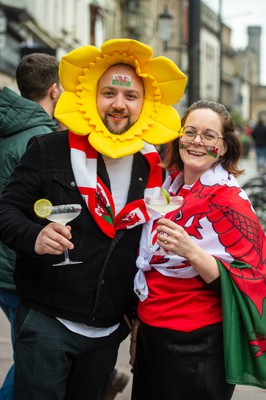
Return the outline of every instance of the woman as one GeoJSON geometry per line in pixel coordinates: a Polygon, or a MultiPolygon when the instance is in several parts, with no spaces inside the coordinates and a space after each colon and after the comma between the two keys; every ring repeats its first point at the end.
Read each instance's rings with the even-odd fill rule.
{"type": "Polygon", "coordinates": [[[242,150],[235,132],[231,118],[223,105],[203,100],[192,104],[183,118],[181,137],[170,143],[166,157],[166,168],[173,172],[167,178],[164,185],[171,195],[183,195],[183,204],[173,213],[152,223],[147,223],[144,228],[137,263],[139,270],[135,280],[135,291],[140,299],[137,311],[140,322],[132,332],[133,343],[138,330],[132,396],[133,400],[226,400],[232,398],[235,382],[266,387],[266,359],[258,356],[264,370],[257,378],[245,363],[252,361],[257,353],[265,357],[263,348],[266,335],[265,312],[262,306],[266,291],[265,280],[265,262],[266,256],[265,235],[246,195],[239,186],[235,178],[243,172],[236,167],[242,150]],[[148,250],[153,229],[157,229],[157,244],[169,252],[163,256],[156,256],[148,250]],[[247,334],[242,325],[240,314],[248,309],[240,300],[241,294],[245,301],[251,305],[254,315],[245,318],[247,334]],[[232,350],[241,351],[245,344],[252,346],[250,351],[244,352],[238,366],[232,350]],[[260,349],[259,334],[264,338],[260,349]],[[251,298],[255,290],[259,298],[251,298]],[[234,321],[238,321],[238,325],[233,328],[234,321]],[[247,337],[252,332],[253,336],[247,337]]]}

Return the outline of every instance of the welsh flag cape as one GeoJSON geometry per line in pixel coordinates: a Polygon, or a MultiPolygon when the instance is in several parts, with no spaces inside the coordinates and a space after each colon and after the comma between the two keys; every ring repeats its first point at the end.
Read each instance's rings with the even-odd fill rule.
{"type": "MultiPolygon", "coordinates": [[[[215,183],[215,175],[218,183],[208,188],[206,183],[211,181],[211,170],[207,180],[198,181],[193,188],[192,192],[199,201],[209,198],[211,205],[209,209],[209,218],[215,231],[218,235],[220,244],[224,246],[226,252],[233,258],[226,262],[226,256],[221,256],[216,258],[220,269],[223,319],[224,351],[226,378],[229,383],[254,386],[266,388],[266,237],[244,191],[240,189],[234,177],[228,175],[228,180],[223,176],[225,172],[218,166],[212,177],[215,183]],[[223,200],[228,199],[228,204],[223,200]]],[[[204,216],[208,217],[208,209],[204,216]]]]}
{"type": "Polygon", "coordinates": [[[223,321],[224,343],[224,350],[226,377],[229,383],[257,386],[262,388],[266,388],[266,291],[265,265],[265,257],[264,259],[264,271],[254,268],[247,264],[235,261],[230,266],[218,261],[220,269],[221,278],[223,321]]]}
{"type": "MultiPolygon", "coordinates": [[[[204,184],[200,189],[200,181],[192,188],[197,199],[209,197],[212,205],[209,210],[209,218],[215,231],[218,235],[220,243],[224,246],[227,253],[233,258],[228,263],[225,257],[217,257],[217,262],[220,270],[222,301],[225,366],[227,383],[258,386],[256,387],[266,388],[266,237],[245,193],[241,190],[233,177],[229,175],[228,181],[222,179],[215,189],[215,185],[209,188],[204,184]],[[230,203],[222,205],[223,200],[230,197],[230,203]]],[[[217,167],[216,175],[221,177],[224,172],[217,167]]]]}
{"type": "MultiPolygon", "coordinates": [[[[182,195],[184,199],[181,207],[170,218],[183,227],[192,240],[216,258],[220,270],[224,337],[224,351],[226,378],[229,383],[258,386],[266,389],[266,237],[264,232],[246,194],[240,187],[235,178],[219,165],[214,169],[206,171],[193,186],[180,188],[183,183],[183,173],[175,173],[167,177],[164,186],[170,193],[182,195]]],[[[144,273],[152,268],[163,274],[175,278],[186,279],[197,275],[197,271],[184,259],[177,255],[169,255],[158,260],[158,256],[151,257],[148,252],[150,229],[149,222],[144,225],[140,246],[140,254],[137,260],[138,272],[135,278],[135,286],[138,290],[140,300],[144,302],[149,293],[144,273]]]]}

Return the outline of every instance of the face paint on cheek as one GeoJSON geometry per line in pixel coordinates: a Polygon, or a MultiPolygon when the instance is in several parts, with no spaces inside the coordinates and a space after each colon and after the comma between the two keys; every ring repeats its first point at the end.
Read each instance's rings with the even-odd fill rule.
{"type": "Polygon", "coordinates": [[[185,147],[185,143],[181,141],[183,140],[180,139],[179,144],[179,149],[184,149],[185,147]]]}
{"type": "Polygon", "coordinates": [[[112,85],[123,86],[130,87],[131,85],[131,76],[126,75],[122,75],[114,74],[112,78],[112,85]]]}
{"type": "Polygon", "coordinates": [[[218,148],[216,147],[209,147],[207,148],[208,154],[209,155],[213,157],[216,158],[218,157],[218,148]]]}

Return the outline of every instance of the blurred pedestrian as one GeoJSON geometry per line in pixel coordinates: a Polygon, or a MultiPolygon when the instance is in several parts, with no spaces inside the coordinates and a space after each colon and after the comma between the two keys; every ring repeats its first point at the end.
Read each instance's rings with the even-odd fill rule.
{"type": "Polygon", "coordinates": [[[266,172],[266,127],[262,119],[259,119],[257,123],[252,131],[252,137],[255,143],[256,159],[257,168],[258,172],[262,172],[260,173],[266,172]]]}
{"type": "MultiPolygon", "coordinates": [[[[53,118],[54,109],[57,101],[62,91],[59,81],[58,72],[58,63],[55,57],[44,53],[35,53],[24,57],[19,63],[16,70],[16,80],[21,96],[6,87],[0,93],[0,192],[1,194],[8,181],[13,170],[26,148],[29,139],[37,135],[46,134],[56,130],[57,126],[53,118]]],[[[16,256],[14,251],[10,249],[2,242],[0,242],[0,306],[9,320],[11,329],[12,345],[14,344],[14,332],[13,325],[15,312],[19,301],[13,276],[16,256]]],[[[12,365],[0,389],[0,400],[13,400],[13,387],[14,365],[12,365]]]]}
{"type": "Polygon", "coordinates": [[[182,121],[181,137],[170,143],[166,155],[166,167],[176,171],[165,179],[164,187],[171,196],[178,195],[184,198],[180,208],[158,220],[158,212],[144,227],[140,244],[140,254],[137,260],[139,271],[135,279],[135,291],[140,299],[137,312],[140,323],[136,320],[136,329],[132,331],[132,349],[134,348],[137,334],[137,346],[135,362],[133,353],[131,362],[134,366],[132,400],[170,400],[174,399],[183,400],[193,399],[202,400],[228,400],[232,397],[235,384],[253,385],[266,388],[266,359],[265,348],[266,326],[266,263],[266,237],[248,199],[235,178],[243,172],[236,166],[242,151],[230,116],[223,104],[203,100],[190,105],[182,121]],[[159,245],[165,249],[165,255],[155,255],[151,247],[152,242],[155,251],[159,245]]]}
{"type": "Polygon", "coordinates": [[[241,144],[242,149],[241,156],[243,158],[248,158],[249,156],[250,150],[253,143],[251,135],[250,136],[247,132],[247,129],[243,129],[240,125],[235,128],[235,132],[239,139],[241,144]]]}
{"type": "Polygon", "coordinates": [[[162,184],[162,172],[159,157],[153,145],[173,140],[178,134],[176,128],[180,123],[179,115],[172,105],[182,97],[187,78],[172,61],[163,57],[152,58],[152,48],[132,39],[114,39],[104,43],[100,50],[93,46],[85,46],[74,50],[62,58],[60,65],[60,81],[65,90],[57,103],[55,115],[69,130],[39,137],[32,141],[15,170],[0,200],[0,238],[17,253],[15,279],[22,304],[18,308],[15,321],[16,341],[15,400],[45,400],[55,398],[63,400],[99,400],[107,386],[116,363],[119,345],[129,332],[134,306],[133,281],[136,270],[135,263],[142,226],[149,218],[143,199],[144,190],[162,184]],[[33,209],[34,204],[40,199],[47,199],[53,204],[82,204],[82,212],[68,226],[38,218],[33,209]],[[54,266],[62,257],[65,248],[71,249],[71,259],[83,262],[64,266],[54,266]]]}

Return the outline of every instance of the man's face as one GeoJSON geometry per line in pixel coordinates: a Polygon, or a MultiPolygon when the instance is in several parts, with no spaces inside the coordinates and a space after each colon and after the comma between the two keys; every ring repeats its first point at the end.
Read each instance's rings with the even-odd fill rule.
{"type": "Polygon", "coordinates": [[[142,79],[137,75],[134,68],[126,64],[118,64],[109,68],[102,76],[99,80],[97,90],[97,106],[98,112],[105,125],[110,132],[116,134],[121,134],[127,131],[138,119],[142,109],[144,98],[144,87],[142,79]]]}

